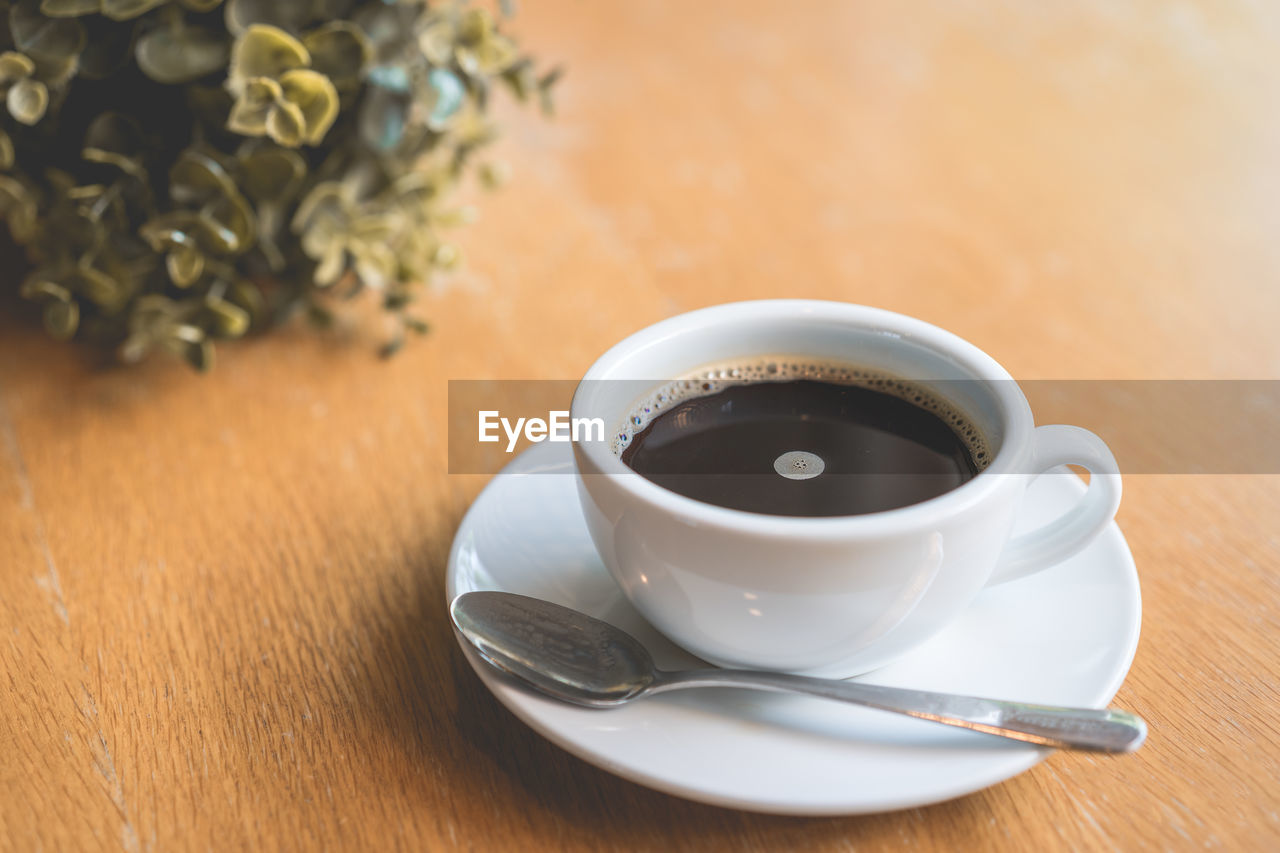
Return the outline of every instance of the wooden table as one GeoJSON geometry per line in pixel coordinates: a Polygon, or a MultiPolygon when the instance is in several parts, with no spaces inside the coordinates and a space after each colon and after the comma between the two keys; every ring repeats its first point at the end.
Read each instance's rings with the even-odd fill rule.
{"type": "Polygon", "coordinates": [[[572,3],[528,3],[516,28],[541,55],[569,65],[555,123],[512,112],[502,153],[516,166],[513,186],[483,203],[483,220],[464,235],[469,266],[423,302],[435,331],[388,363],[374,357],[379,331],[363,318],[333,336],[300,328],[226,348],[208,378],[159,359],[133,371],[108,370],[6,318],[0,356],[0,843],[7,849],[667,849],[1263,849],[1280,843],[1280,718],[1277,714],[1280,477],[1131,474],[1119,518],[1143,578],[1143,636],[1132,671],[1115,702],[1149,719],[1151,739],[1139,754],[1118,759],[1059,754],[1022,776],[961,800],[901,813],[846,819],[773,818],[689,803],[623,781],[564,753],[524,727],[489,695],[462,658],[447,625],[442,576],[453,530],[484,480],[445,473],[447,378],[576,378],[607,345],[649,322],[712,302],[783,295],[849,300],[906,312],[950,328],[995,355],[1019,378],[1277,378],[1280,374],[1280,63],[1275,62],[1280,13],[1264,3],[1165,3],[572,3]]]}

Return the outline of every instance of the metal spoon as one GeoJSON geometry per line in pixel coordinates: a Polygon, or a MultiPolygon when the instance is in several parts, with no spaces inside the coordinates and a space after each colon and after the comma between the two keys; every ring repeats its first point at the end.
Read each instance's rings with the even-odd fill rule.
{"type": "Polygon", "coordinates": [[[1043,706],[777,673],[721,669],[705,669],[670,672],[657,669],[650,654],[635,638],[614,626],[571,609],[539,599],[498,591],[478,591],[459,595],[450,606],[454,625],[487,662],[553,697],[583,706],[604,707],[619,705],[641,697],[679,688],[728,686],[778,692],[798,692],[852,703],[1040,745],[1108,752],[1133,752],[1145,741],[1147,728],[1141,718],[1120,710],[1043,706]]]}

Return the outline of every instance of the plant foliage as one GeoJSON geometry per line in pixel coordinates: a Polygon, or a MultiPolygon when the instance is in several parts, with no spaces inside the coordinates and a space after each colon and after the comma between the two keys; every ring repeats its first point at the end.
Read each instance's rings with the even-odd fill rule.
{"type": "MultiPolygon", "coordinates": [[[[0,97],[0,212],[33,264],[20,293],[42,305],[45,329],[57,339],[82,338],[110,344],[129,363],[158,348],[176,352],[201,370],[212,364],[213,342],[267,327],[300,309],[324,320],[321,294],[374,288],[399,322],[390,349],[397,347],[404,330],[426,329],[407,309],[417,290],[435,271],[456,265],[459,252],[442,238],[442,230],[467,218],[449,199],[477,152],[496,132],[486,113],[490,89],[502,85],[522,101],[536,99],[549,111],[549,92],[559,72],[540,73],[485,8],[414,0],[0,0],[0,97]]],[[[482,163],[482,181],[498,171],[482,163]]]]}

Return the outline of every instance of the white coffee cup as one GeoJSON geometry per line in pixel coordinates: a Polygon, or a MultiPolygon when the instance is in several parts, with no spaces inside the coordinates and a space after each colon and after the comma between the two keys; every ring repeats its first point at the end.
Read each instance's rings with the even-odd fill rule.
{"type": "Polygon", "coordinates": [[[617,433],[641,397],[637,392],[692,373],[705,366],[787,355],[872,368],[932,387],[965,415],[985,438],[994,458],[984,470],[953,490],[923,502],[879,513],[832,517],[773,516],[730,509],[684,497],[636,474],[623,463],[608,441],[574,441],[579,496],[589,531],[601,558],[631,603],[658,629],[690,652],[714,664],[845,677],[875,669],[927,639],[955,618],[984,587],[1022,577],[1065,560],[1088,544],[1114,518],[1122,492],[1115,458],[1097,435],[1075,426],[1035,426],[1028,402],[1007,371],[982,351],[953,334],[919,320],[871,307],[823,301],[770,300],[720,305],[674,317],[633,334],[602,355],[585,374],[572,402],[572,418],[600,418],[617,433]],[[1066,463],[1088,469],[1091,482],[1079,502],[1047,526],[1011,539],[1012,528],[1027,486],[1032,477],[1066,463]]]}

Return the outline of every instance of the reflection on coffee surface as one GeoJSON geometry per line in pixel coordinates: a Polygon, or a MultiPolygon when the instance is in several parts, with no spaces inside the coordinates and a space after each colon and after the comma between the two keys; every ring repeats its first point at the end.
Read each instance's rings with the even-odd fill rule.
{"type": "Polygon", "coordinates": [[[631,413],[629,428],[617,434],[613,447],[625,464],[647,479],[687,497],[733,509],[782,516],[846,516],[891,510],[937,497],[973,478],[989,461],[990,453],[981,434],[965,416],[921,385],[849,365],[814,364],[780,359],[741,366],[704,370],[695,376],[668,384],[631,413]]]}

